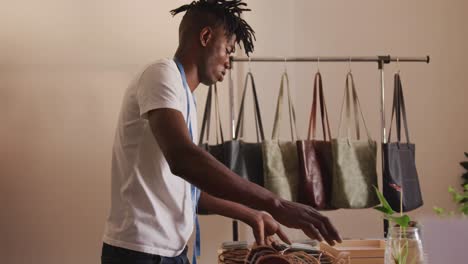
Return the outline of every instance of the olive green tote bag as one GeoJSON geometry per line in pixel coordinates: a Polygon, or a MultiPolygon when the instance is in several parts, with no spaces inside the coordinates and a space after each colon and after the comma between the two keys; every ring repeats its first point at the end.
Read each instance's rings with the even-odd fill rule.
{"type": "Polygon", "coordinates": [[[274,122],[272,136],[271,140],[265,140],[262,145],[264,174],[264,181],[265,187],[282,198],[291,201],[297,201],[298,185],[298,159],[296,141],[297,137],[296,120],[294,107],[291,100],[288,76],[286,72],[281,76],[281,81],[274,122]],[[286,88],[290,123],[291,141],[279,141],[279,128],[283,97],[285,88],[284,82],[286,82],[286,88]]]}
{"type": "Polygon", "coordinates": [[[372,140],[364,119],[357,94],[352,73],[348,72],[346,80],[345,92],[341,109],[338,138],[332,140],[333,169],[332,190],[332,206],[336,208],[368,208],[377,205],[379,201],[373,187],[377,185],[376,158],[377,151],[376,142],[372,140]],[[351,105],[354,109],[354,128],[356,132],[356,139],[351,139],[351,105]],[[362,139],[360,134],[359,119],[361,116],[367,135],[367,139],[362,139]],[[346,137],[341,137],[341,133],[343,120],[343,104],[345,104],[345,121],[346,137]],[[352,93],[352,104],[350,101],[350,93],[352,93]],[[359,110],[360,116],[357,115],[359,110]]]}

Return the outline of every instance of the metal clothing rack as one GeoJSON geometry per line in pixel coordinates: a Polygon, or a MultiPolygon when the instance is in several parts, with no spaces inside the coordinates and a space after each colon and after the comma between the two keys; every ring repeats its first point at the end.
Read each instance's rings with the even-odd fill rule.
{"type": "MultiPolygon", "coordinates": [[[[356,62],[373,62],[377,63],[378,68],[380,75],[380,84],[381,96],[380,100],[381,124],[381,137],[382,143],[386,143],[385,100],[384,96],[385,92],[384,73],[384,65],[393,62],[421,62],[430,63],[430,56],[420,57],[399,57],[387,55],[383,56],[364,56],[332,57],[327,56],[301,57],[231,57],[230,60],[231,70],[234,62],[281,62],[285,63],[290,62],[349,62],[347,63],[356,62]]],[[[235,128],[234,92],[232,76],[232,72],[229,70],[229,88],[230,102],[229,100],[231,123],[230,131],[233,139],[234,138],[235,128]]],[[[238,224],[236,220],[233,220],[233,240],[238,242],[238,224]]],[[[385,220],[384,225],[384,234],[386,237],[388,224],[385,220]]]]}

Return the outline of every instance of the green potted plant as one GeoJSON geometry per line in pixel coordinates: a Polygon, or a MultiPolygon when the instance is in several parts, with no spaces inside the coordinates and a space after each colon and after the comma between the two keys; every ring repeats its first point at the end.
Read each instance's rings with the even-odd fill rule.
{"type": "MultiPolygon", "coordinates": [[[[419,234],[419,230],[415,222],[411,220],[409,216],[403,213],[402,204],[400,204],[400,211],[398,215],[391,207],[381,192],[374,186],[376,192],[381,204],[373,208],[383,213],[384,219],[388,220],[390,224],[389,232],[386,240],[385,259],[385,264],[419,264],[424,263],[424,253],[423,253],[421,240],[419,234]]],[[[403,189],[399,186],[395,184],[389,185],[400,193],[400,201],[403,201],[403,189]]]]}
{"type": "MultiPolygon", "coordinates": [[[[463,161],[459,163],[465,170],[461,177],[462,177],[462,182],[463,192],[456,191],[451,185],[448,189],[448,191],[451,195],[453,200],[457,205],[458,213],[464,217],[468,216],[468,161],[463,161]]],[[[456,214],[453,210],[447,213],[445,209],[440,207],[436,206],[432,209],[440,216],[452,216],[456,214]]],[[[465,157],[468,158],[468,153],[465,151],[465,157]]]]}

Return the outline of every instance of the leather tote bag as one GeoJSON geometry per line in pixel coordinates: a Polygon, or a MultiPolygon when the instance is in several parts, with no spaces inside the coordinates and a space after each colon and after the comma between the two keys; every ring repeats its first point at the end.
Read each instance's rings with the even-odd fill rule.
{"type": "Polygon", "coordinates": [[[322,78],[320,72],[317,72],[314,79],[314,83],[312,105],[310,116],[308,134],[307,140],[303,140],[297,141],[297,148],[299,163],[299,186],[298,201],[311,206],[317,209],[331,209],[331,205],[332,169],[333,165],[332,160],[331,133],[327,109],[324,98],[322,78]],[[320,112],[323,140],[316,139],[317,102],[320,106],[320,112]]]}
{"type": "Polygon", "coordinates": [[[406,212],[421,207],[423,203],[415,160],[415,145],[410,142],[405,103],[400,75],[397,72],[394,77],[394,94],[391,120],[388,138],[389,143],[383,144],[384,156],[383,192],[383,193],[393,210],[406,212]],[[397,142],[391,142],[391,135],[394,115],[396,115],[396,126],[397,142]],[[403,121],[407,142],[402,144],[401,140],[401,118],[403,121]],[[400,198],[402,194],[403,199],[400,198]]]}
{"type": "Polygon", "coordinates": [[[263,151],[264,177],[265,187],[282,198],[291,201],[297,201],[298,185],[298,162],[296,141],[297,135],[295,112],[290,95],[289,82],[287,73],[286,72],[281,76],[281,81],[274,122],[272,136],[271,140],[265,140],[262,145],[263,151]],[[290,123],[291,141],[279,141],[279,127],[285,87],[283,86],[286,81],[286,88],[290,123]]]}
{"type": "Polygon", "coordinates": [[[213,85],[209,86],[209,89],[202,122],[202,126],[200,134],[199,142],[199,146],[208,152],[213,156],[219,161],[224,164],[226,164],[224,141],[224,139],[221,121],[219,109],[219,102],[216,83],[213,85]],[[210,138],[210,127],[212,107],[212,102],[214,98],[215,110],[215,126],[215,132],[216,144],[212,145],[209,144],[210,138]]]}
{"type": "Polygon", "coordinates": [[[346,79],[345,92],[341,109],[338,138],[332,140],[333,166],[332,193],[332,206],[336,208],[368,208],[377,205],[379,201],[373,187],[377,185],[376,158],[376,142],[372,140],[364,119],[356,90],[352,73],[348,72],[346,79]],[[360,113],[367,135],[367,139],[361,139],[358,112],[360,113]],[[356,131],[356,139],[351,139],[351,104],[354,109],[354,128],[356,131]],[[343,119],[343,110],[345,110],[345,128],[347,132],[346,137],[341,137],[341,131],[343,119]],[[349,100],[352,92],[352,104],[349,100]],[[345,103],[345,109],[342,108],[345,103]]]}
{"type": "Polygon", "coordinates": [[[262,145],[261,143],[264,139],[264,133],[260,110],[256,89],[254,78],[251,72],[248,72],[246,76],[244,86],[238,118],[234,139],[225,143],[224,145],[226,153],[226,165],[234,172],[244,178],[261,186],[263,186],[263,166],[262,145]],[[245,99],[248,86],[249,80],[252,88],[254,103],[254,113],[257,138],[257,142],[247,142],[243,140],[244,121],[245,99]]]}

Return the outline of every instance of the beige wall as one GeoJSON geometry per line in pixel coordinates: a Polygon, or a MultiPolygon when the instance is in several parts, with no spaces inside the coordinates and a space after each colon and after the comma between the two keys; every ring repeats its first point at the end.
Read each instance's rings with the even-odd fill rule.
{"type": "MultiPolygon", "coordinates": [[[[0,255],[5,263],[98,263],[103,226],[109,205],[109,174],[112,140],[123,91],[136,72],[154,59],[172,56],[177,44],[177,28],[180,17],[171,18],[168,10],[188,1],[49,1],[21,1],[3,3],[0,13],[0,201],[2,205],[0,217],[0,255]]],[[[466,107],[468,79],[464,65],[468,58],[464,48],[468,46],[467,17],[468,4],[461,0],[401,1],[301,1],[258,0],[247,2],[254,12],[245,16],[257,32],[256,56],[325,56],[372,55],[431,56],[431,64],[400,63],[404,83],[412,138],[417,145],[417,161],[426,205],[411,214],[417,217],[430,216],[432,205],[454,208],[446,191],[448,185],[458,186],[461,170],[457,163],[463,159],[463,151],[468,151],[466,107]]],[[[352,63],[352,67],[368,125],[374,138],[380,140],[379,105],[379,79],[376,65],[352,63]]],[[[341,210],[328,214],[345,237],[381,237],[381,219],[371,210],[341,210]]],[[[271,133],[274,105],[283,64],[252,63],[258,86],[267,135],[271,133]]],[[[316,64],[290,63],[288,67],[298,114],[300,133],[305,136],[310,105],[311,83],[316,64]]],[[[321,63],[332,128],[336,132],[347,63],[321,63]]],[[[202,217],[203,243],[201,263],[215,263],[215,252],[220,243],[231,238],[230,220],[219,217],[202,217]]],[[[390,103],[392,73],[397,69],[393,64],[386,67],[387,111],[390,103]]],[[[245,66],[236,63],[234,75],[236,82],[243,77],[245,66]]],[[[228,117],[226,88],[221,92],[225,121],[228,117]]],[[[242,227],[241,237],[251,239],[250,231],[242,227]]],[[[199,102],[203,102],[206,91],[197,92],[199,102]]],[[[290,232],[293,238],[301,237],[300,232],[290,232]]]]}

